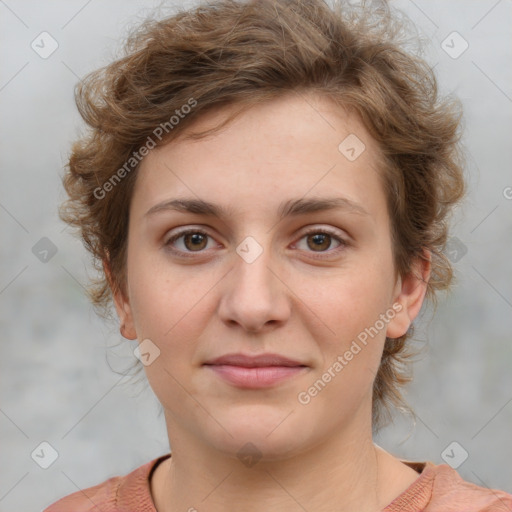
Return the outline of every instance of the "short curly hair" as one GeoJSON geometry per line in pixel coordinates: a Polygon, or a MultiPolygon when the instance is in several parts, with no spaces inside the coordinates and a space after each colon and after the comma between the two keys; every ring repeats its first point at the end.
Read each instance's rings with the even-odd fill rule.
{"type": "MultiPolygon", "coordinates": [[[[91,130],[74,143],[62,182],[70,198],[60,206],[60,217],[78,230],[101,278],[91,281],[88,293],[99,314],[111,316],[112,294],[125,288],[129,209],[139,162],[151,147],[169,143],[187,130],[191,123],[209,111],[231,105],[240,107],[221,124],[208,131],[187,135],[197,139],[220,129],[247,108],[289,92],[316,92],[357,113],[380,147],[383,159],[382,174],[390,218],[396,272],[406,276],[414,259],[430,253],[432,271],[426,298],[435,300],[435,291],[448,288],[453,278],[452,266],[443,253],[447,240],[449,214],[465,193],[463,154],[460,147],[462,110],[459,99],[449,96],[440,98],[436,78],[431,67],[417,53],[405,50],[404,28],[408,21],[384,2],[355,5],[336,1],[332,7],[320,0],[214,0],[164,18],[146,20],[127,37],[123,56],[111,64],[93,72],[76,86],[75,97],[79,112],[91,130]]],[[[376,430],[393,405],[408,410],[400,389],[410,378],[410,330],[398,339],[387,338],[373,389],[373,426],[376,430]]]]}

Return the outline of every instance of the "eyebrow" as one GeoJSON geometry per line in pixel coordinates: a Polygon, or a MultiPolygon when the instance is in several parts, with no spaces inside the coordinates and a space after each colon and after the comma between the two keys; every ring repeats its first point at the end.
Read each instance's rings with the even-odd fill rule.
{"type": "MultiPolygon", "coordinates": [[[[338,209],[357,214],[364,215],[370,215],[360,204],[347,198],[341,197],[333,198],[307,198],[291,199],[281,203],[277,212],[280,220],[288,216],[295,216],[322,211],[326,211],[338,209]]],[[[155,205],[146,212],[145,216],[149,216],[159,212],[168,211],[173,211],[205,215],[216,217],[222,219],[226,219],[234,216],[233,210],[200,199],[190,198],[168,200],[155,205]]]]}

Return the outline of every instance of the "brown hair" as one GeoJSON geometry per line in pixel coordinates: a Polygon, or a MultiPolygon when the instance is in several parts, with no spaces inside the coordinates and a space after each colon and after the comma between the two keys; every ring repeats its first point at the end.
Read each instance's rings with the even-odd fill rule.
{"type": "MultiPolygon", "coordinates": [[[[74,143],[63,182],[70,199],[60,207],[62,220],[77,228],[102,277],[90,285],[90,297],[98,312],[109,315],[113,290],[124,290],[129,209],[139,161],[150,147],[167,143],[184,132],[192,122],[212,109],[232,104],[241,107],[223,123],[210,131],[189,135],[195,139],[217,131],[247,107],[292,91],[316,92],[357,113],[381,149],[384,163],[382,171],[391,222],[396,272],[404,275],[411,270],[411,262],[427,249],[431,252],[432,276],[428,283],[427,298],[435,299],[434,291],[447,288],[452,280],[452,267],[443,252],[447,239],[447,216],[464,193],[463,158],[459,145],[461,108],[456,98],[439,98],[435,74],[423,59],[402,48],[405,23],[386,4],[354,6],[336,3],[333,9],[320,0],[255,0],[249,1],[217,0],[160,20],[149,19],[132,32],[125,45],[125,56],[107,66],[89,74],[75,89],[78,111],[92,130],[74,143]],[[102,266],[107,262],[112,278],[110,284],[102,266]]],[[[406,406],[399,388],[410,379],[407,362],[410,331],[398,339],[387,339],[373,391],[373,427],[377,430],[389,405],[406,406]]]]}

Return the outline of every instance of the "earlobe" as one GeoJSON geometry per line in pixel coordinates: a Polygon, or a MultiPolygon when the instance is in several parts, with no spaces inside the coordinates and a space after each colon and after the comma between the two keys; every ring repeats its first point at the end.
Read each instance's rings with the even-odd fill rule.
{"type": "Polygon", "coordinates": [[[117,291],[113,298],[116,309],[120,322],[120,332],[123,337],[128,339],[133,340],[137,339],[137,335],[134,326],[133,317],[129,303],[124,297],[121,291],[117,291]]]}
{"type": "Polygon", "coordinates": [[[107,278],[112,295],[114,304],[120,323],[120,332],[123,337],[133,340],[138,338],[135,330],[131,308],[128,300],[124,295],[123,291],[119,289],[119,287],[114,286],[108,261],[103,260],[103,266],[106,278],[107,278]]]}
{"type": "Polygon", "coordinates": [[[397,285],[398,291],[394,301],[395,304],[393,308],[397,313],[389,323],[386,332],[386,336],[390,338],[399,338],[405,334],[413,321],[419,313],[425,297],[431,272],[431,252],[425,250],[422,256],[418,257],[414,262],[409,273],[403,277],[399,277],[397,285]]]}

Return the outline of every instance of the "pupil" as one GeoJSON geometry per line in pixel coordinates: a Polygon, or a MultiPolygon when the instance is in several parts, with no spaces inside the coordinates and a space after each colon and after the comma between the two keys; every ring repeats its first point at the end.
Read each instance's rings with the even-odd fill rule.
{"type": "Polygon", "coordinates": [[[314,241],[314,246],[310,248],[316,249],[320,248],[320,249],[324,248],[322,249],[328,248],[329,244],[329,242],[325,243],[327,239],[328,241],[329,235],[323,234],[316,234],[312,236],[312,237],[314,241]]]}
{"type": "Polygon", "coordinates": [[[202,248],[200,244],[201,244],[202,241],[204,244],[204,239],[205,239],[204,235],[203,235],[199,233],[194,233],[186,236],[187,241],[192,241],[192,243],[193,247],[198,248],[202,248]]]}

